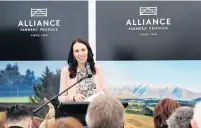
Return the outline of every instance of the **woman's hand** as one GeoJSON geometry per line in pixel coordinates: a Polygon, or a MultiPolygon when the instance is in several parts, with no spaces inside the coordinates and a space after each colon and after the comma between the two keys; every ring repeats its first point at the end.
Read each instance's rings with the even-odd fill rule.
{"type": "Polygon", "coordinates": [[[80,94],[75,94],[74,98],[73,99],[77,102],[81,102],[85,100],[86,98],[84,95],[80,94]]]}

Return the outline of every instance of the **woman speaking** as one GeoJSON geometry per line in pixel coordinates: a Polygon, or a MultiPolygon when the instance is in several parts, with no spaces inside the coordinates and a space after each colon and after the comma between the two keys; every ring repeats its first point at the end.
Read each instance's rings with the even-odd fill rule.
{"type": "Polygon", "coordinates": [[[94,93],[102,92],[107,93],[107,89],[104,86],[102,70],[95,63],[93,58],[93,54],[92,50],[90,46],[87,42],[80,38],[73,41],[71,46],[70,51],[68,58],[68,66],[66,66],[61,70],[60,83],[60,92],[61,92],[75,83],[79,80],[87,75],[87,70],[84,63],[88,63],[90,67],[91,71],[93,75],[91,78],[87,78],[83,80],[79,83],[74,86],[65,93],[62,94],[59,98],[60,102],[69,102],[74,101],[79,102],[83,101],[90,96],[96,94],[94,93]]]}

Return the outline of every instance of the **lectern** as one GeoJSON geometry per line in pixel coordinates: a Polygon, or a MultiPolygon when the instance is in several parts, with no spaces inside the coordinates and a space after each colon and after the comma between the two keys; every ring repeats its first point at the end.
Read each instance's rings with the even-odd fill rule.
{"type": "MultiPolygon", "coordinates": [[[[57,112],[58,116],[58,118],[61,117],[66,117],[71,116],[76,118],[82,122],[82,124],[86,126],[85,118],[87,110],[89,103],[90,102],[68,102],[66,103],[61,103],[58,108],[57,112]]],[[[123,105],[125,109],[128,105],[128,102],[126,101],[121,101],[121,102],[123,105]]]]}

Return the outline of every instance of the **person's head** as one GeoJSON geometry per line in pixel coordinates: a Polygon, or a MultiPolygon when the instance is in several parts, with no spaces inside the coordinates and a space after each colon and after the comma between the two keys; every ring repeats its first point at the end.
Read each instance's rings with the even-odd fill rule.
{"type": "Polygon", "coordinates": [[[47,128],[83,128],[83,126],[80,121],[73,117],[64,117],[66,118],[63,117],[61,118],[60,118],[54,122],[55,123],[51,125],[47,128]]]}
{"type": "Polygon", "coordinates": [[[6,115],[7,119],[6,118],[6,123],[5,127],[7,128],[16,126],[21,127],[28,128],[32,128],[32,122],[33,124],[32,120],[33,116],[32,117],[32,112],[28,106],[22,105],[15,105],[7,109],[6,115]]]}
{"type": "Polygon", "coordinates": [[[166,121],[169,117],[175,110],[177,108],[181,106],[175,101],[171,99],[167,98],[165,99],[164,99],[160,101],[159,102],[156,106],[154,110],[153,116],[154,120],[154,127],[156,128],[160,128],[167,127],[167,125],[166,121]]]}
{"type": "Polygon", "coordinates": [[[33,119],[33,125],[35,125],[35,127],[39,128],[41,123],[45,120],[44,119],[34,116],[33,119]]]}
{"type": "Polygon", "coordinates": [[[55,123],[55,119],[44,119],[43,122],[42,121],[39,127],[40,128],[48,128],[54,124],[55,123]]]}
{"type": "Polygon", "coordinates": [[[89,128],[123,128],[124,126],[125,116],[125,112],[124,107],[120,101],[120,100],[112,96],[108,95],[101,95],[97,97],[89,104],[87,111],[86,117],[86,121],[87,125],[89,128]]]}
{"type": "Polygon", "coordinates": [[[87,62],[90,64],[90,68],[91,68],[93,74],[95,74],[96,73],[94,65],[95,65],[95,63],[93,57],[94,56],[91,48],[88,42],[82,39],[78,38],[79,39],[74,40],[72,43],[69,54],[68,58],[68,62],[70,74],[70,78],[74,78],[76,75],[77,71],[77,67],[80,65],[85,65],[86,61],[87,62]]]}
{"type": "Polygon", "coordinates": [[[191,128],[191,126],[190,122],[193,116],[193,108],[189,107],[180,107],[178,108],[177,108],[173,114],[169,117],[167,121],[168,127],[169,128],[191,128]]]}
{"type": "Polygon", "coordinates": [[[200,102],[195,105],[193,119],[191,120],[191,124],[192,128],[201,128],[201,102],[200,102]]]}

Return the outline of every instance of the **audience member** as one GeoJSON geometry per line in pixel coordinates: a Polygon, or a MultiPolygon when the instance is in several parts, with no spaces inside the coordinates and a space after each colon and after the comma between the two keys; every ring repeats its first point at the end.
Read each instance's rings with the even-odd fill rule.
{"type": "Polygon", "coordinates": [[[86,122],[88,127],[91,128],[122,128],[124,127],[125,117],[125,112],[124,107],[120,101],[120,100],[112,96],[108,95],[101,95],[97,97],[89,104],[86,117],[86,122]]]}
{"type": "Polygon", "coordinates": [[[48,127],[49,128],[83,128],[83,126],[80,121],[73,117],[68,117],[64,118],[61,118],[57,120],[53,124],[48,127]]]}
{"type": "Polygon", "coordinates": [[[193,108],[189,107],[179,107],[181,108],[177,108],[175,112],[169,117],[167,121],[168,127],[169,128],[191,128],[191,124],[190,123],[193,116],[193,108]]]}
{"type": "Polygon", "coordinates": [[[7,118],[6,117],[6,122],[5,127],[8,128],[18,127],[29,128],[33,128],[33,117],[32,112],[29,108],[28,106],[22,105],[15,105],[11,107],[7,110],[6,116],[7,118]]]}
{"type": "Polygon", "coordinates": [[[157,128],[166,128],[168,127],[166,121],[169,117],[175,110],[175,109],[180,107],[180,105],[175,101],[171,99],[167,98],[162,100],[156,105],[156,106],[154,110],[153,116],[154,120],[154,127],[157,128]]]}
{"type": "Polygon", "coordinates": [[[191,124],[192,128],[201,128],[201,102],[200,102],[195,105],[193,119],[191,120],[191,124]]]}

